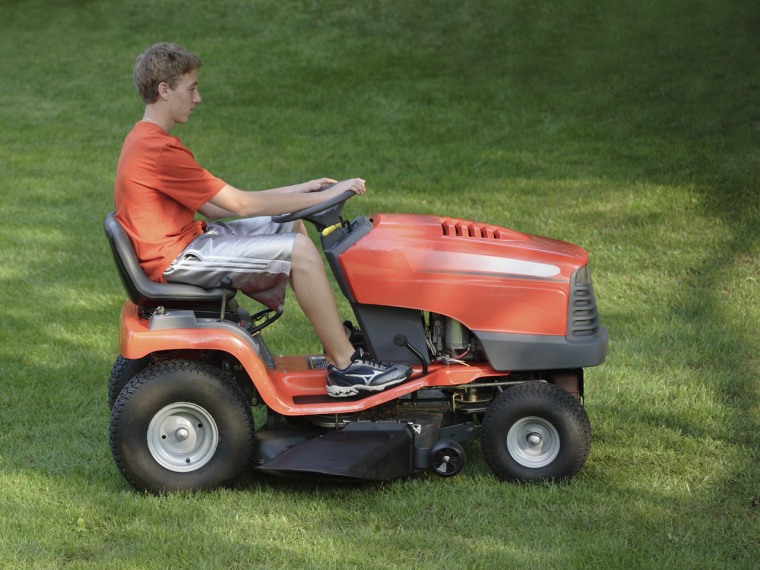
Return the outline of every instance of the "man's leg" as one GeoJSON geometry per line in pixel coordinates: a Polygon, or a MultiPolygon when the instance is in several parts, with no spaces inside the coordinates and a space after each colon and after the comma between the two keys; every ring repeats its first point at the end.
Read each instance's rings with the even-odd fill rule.
{"type": "Polygon", "coordinates": [[[325,270],[323,261],[312,241],[305,234],[302,224],[293,246],[291,272],[291,283],[299,304],[314,328],[330,359],[336,367],[343,369],[350,364],[354,349],[347,338],[325,270]]]}
{"type": "Polygon", "coordinates": [[[207,232],[195,238],[163,274],[167,281],[189,283],[208,288],[217,287],[222,277],[231,277],[235,288],[273,309],[282,305],[285,285],[289,278],[299,303],[325,348],[330,362],[327,371],[327,394],[332,397],[350,397],[383,390],[407,380],[413,371],[406,363],[392,365],[376,361],[360,353],[356,355],[341,321],[321,256],[306,232],[302,223],[278,226],[262,218],[251,218],[228,223],[211,223],[207,232]]]}
{"type": "Polygon", "coordinates": [[[326,389],[328,396],[338,398],[358,396],[376,393],[406,381],[412,373],[411,367],[405,364],[386,364],[360,354],[353,361],[354,349],[348,339],[338,313],[334,297],[326,275],[322,259],[310,238],[299,231],[303,228],[293,228],[297,232],[291,256],[291,284],[301,307],[311,322],[326,350],[332,365],[328,366],[326,389]]]}

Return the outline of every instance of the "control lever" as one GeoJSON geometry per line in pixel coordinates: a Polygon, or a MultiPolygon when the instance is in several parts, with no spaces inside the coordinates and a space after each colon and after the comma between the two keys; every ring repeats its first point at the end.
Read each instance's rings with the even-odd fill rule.
{"type": "Polygon", "coordinates": [[[409,341],[407,336],[402,334],[398,334],[394,336],[393,341],[395,345],[401,347],[405,347],[417,357],[420,362],[422,366],[422,378],[428,374],[428,368],[427,363],[425,359],[422,355],[409,341]]]}
{"type": "Polygon", "coordinates": [[[224,317],[226,310],[227,297],[228,291],[232,286],[232,279],[228,276],[224,276],[220,281],[220,285],[223,290],[223,295],[220,316],[219,320],[220,322],[224,321],[224,317]]]}

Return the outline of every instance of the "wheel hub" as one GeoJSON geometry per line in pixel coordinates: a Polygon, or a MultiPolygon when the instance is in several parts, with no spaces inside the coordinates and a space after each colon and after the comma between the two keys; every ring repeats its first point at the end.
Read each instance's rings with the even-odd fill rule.
{"type": "Polygon", "coordinates": [[[534,468],[540,468],[548,465],[558,456],[560,449],[560,437],[554,425],[546,419],[535,416],[528,416],[516,421],[508,431],[506,444],[510,455],[516,462],[525,467],[534,468]]]}
{"type": "Polygon", "coordinates": [[[219,442],[219,434],[217,426],[211,414],[200,406],[186,402],[176,402],[168,405],[155,414],[149,425],[147,433],[147,442],[151,455],[162,467],[175,472],[187,472],[196,470],[209,462],[215,453],[219,442]]]}
{"type": "Polygon", "coordinates": [[[535,447],[540,446],[542,442],[541,434],[534,432],[531,433],[529,433],[527,437],[527,441],[530,446],[535,447]]]}

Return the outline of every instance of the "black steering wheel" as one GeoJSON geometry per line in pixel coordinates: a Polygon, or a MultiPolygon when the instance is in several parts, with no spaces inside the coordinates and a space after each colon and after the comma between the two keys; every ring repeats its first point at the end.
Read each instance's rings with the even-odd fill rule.
{"type": "MultiPolygon", "coordinates": [[[[294,212],[273,216],[272,220],[278,223],[284,223],[300,219],[305,219],[315,224],[320,231],[324,228],[340,222],[340,213],[345,202],[356,194],[349,190],[326,201],[294,212]]],[[[334,186],[334,184],[321,188],[319,192],[324,191],[334,186]]]]}

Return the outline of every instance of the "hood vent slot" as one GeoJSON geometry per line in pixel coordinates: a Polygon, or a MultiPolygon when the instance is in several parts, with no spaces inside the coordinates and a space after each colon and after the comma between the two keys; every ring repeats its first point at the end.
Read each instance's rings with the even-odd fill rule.
{"type": "Polygon", "coordinates": [[[468,237],[484,239],[502,239],[502,235],[505,234],[503,237],[507,237],[507,232],[499,228],[467,221],[451,219],[447,219],[442,222],[443,235],[451,237],[468,237]]]}

